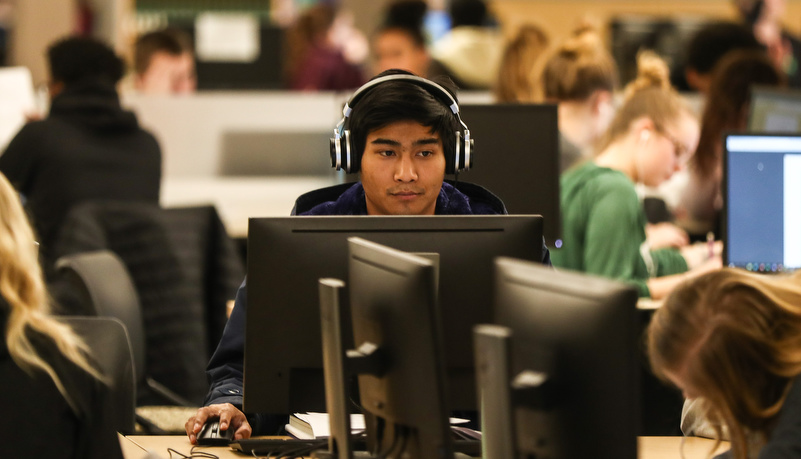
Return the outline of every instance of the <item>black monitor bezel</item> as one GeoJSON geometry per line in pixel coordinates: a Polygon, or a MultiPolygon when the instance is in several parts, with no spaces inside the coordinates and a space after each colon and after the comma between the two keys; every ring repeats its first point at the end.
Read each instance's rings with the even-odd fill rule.
{"type": "MultiPolygon", "coordinates": [[[[359,236],[401,250],[413,252],[429,252],[436,249],[431,239],[440,234],[452,243],[447,249],[469,259],[475,248],[487,242],[476,239],[476,231],[483,228],[489,238],[505,246],[497,255],[515,256],[515,245],[523,245],[528,254],[518,257],[540,262],[542,255],[542,216],[500,215],[472,216],[375,216],[271,217],[250,219],[248,246],[248,304],[245,339],[244,374],[244,408],[246,412],[281,413],[322,410],[325,406],[322,378],[322,351],[300,351],[308,356],[298,365],[311,371],[317,376],[303,379],[303,370],[291,370],[281,360],[289,350],[298,350],[303,346],[321,349],[317,281],[321,277],[347,278],[347,236],[359,236]],[[310,290],[302,295],[308,304],[302,311],[292,308],[284,311],[259,305],[271,300],[269,293],[291,281],[276,277],[272,272],[279,268],[288,280],[287,270],[300,269],[285,267],[293,255],[290,245],[308,247],[309,238],[319,231],[339,236],[338,260],[327,262],[327,267],[315,266],[319,271],[308,276],[310,290]],[[304,399],[311,393],[313,399],[310,404],[304,399]],[[296,376],[302,379],[292,383],[288,380],[296,376]],[[277,251],[269,251],[272,245],[280,246],[277,251]],[[412,233],[418,233],[416,237],[405,241],[412,233]],[[316,385],[303,387],[306,382],[316,385]],[[269,349],[279,350],[270,354],[269,349]]],[[[447,301],[441,303],[446,311],[443,322],[451,322],[444,330],[446,342],[446,360],[463,341],[460,361],[450,365],[451,375],[451,386],[459,386],[460,393],[451,398],[453,409],[475,409],[475,394],[471,348],[471,329],[474,324],[491,320],[491,293],[492,259],[488,254],[487,266],[477,271],[473,267],[467,274],[486,273],[487,305],[476,305],[480,310],[470,315],[466,309],[449,313],[447,301]],[[458,330],[459,339],[449,339],[454,328],[458,330]]],[[[457,295],[468,295],[476,281],[464,280],[468,288],[457,295]]],[[[449,266],[447,259],[442,261],[440,276],[444,283],[450,283],[441,271],[449,266]]],[[[303,256],[313,256],[315,248],[303,251],[303,256]]],[[[347,335],[351,330],[348,323],[343,333],[347,335]]]]}

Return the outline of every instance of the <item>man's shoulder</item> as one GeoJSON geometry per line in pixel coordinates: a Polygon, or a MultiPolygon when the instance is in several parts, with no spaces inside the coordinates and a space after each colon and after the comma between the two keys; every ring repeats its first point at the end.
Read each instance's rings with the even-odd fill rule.
{"type": "Polygon", "coordinates": [[[359,210],[365,207],[364,198],[364,192],[360,182],[346,183],[318,189],[305,193],[297,198],[292,213],[294,215],[305,215],[309,216],[318,215],[354,215],[366,213],[359,210]]]}
{"type": "Polygon", "coordinates": [[[464,214],[483,215],[504,214],[508,213],[501,199],[485,188],[479,185],[467,182],[460,182],[444,181],[442,188],[441,196],[437,207],[438,213],[456,215],[464,214]]]}

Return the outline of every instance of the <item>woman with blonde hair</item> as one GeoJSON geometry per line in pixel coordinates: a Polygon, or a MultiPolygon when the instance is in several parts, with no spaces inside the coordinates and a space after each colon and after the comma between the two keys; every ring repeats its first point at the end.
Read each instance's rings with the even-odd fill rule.
{"type": "Polygon", "coordinates": [[[95,458],[122,458],[116,433],[111,430],[106,411],[110,405],[104,398],[107,392],[99,372],[88,359],[86,346],[71,328],[51,318],[49,302],[38,261],[34,236],[16,193],[5,177],[0,173],[0,322],[4,338],[0,346],[0,406],[5,407],[0,429],[5,435],[0,443],[0,457],[95,458]]]}
{"type": "Polygon", "coordinates": [[[719,254],[688,247],[681,250],[671,249],[651,250],[646,241],[646,219],[634,185],[658,186],[684,165],[695,149],[699,133],[697,120],[670,86],[667,65],[653,53],[642,53],[638,58],[638,76],[625,90],[624,101],[601,140],[597,156],[593,159],[570,169],[561,177],[561,207],[563,222],[563,247],[552,254],[554,265],[629,282],[637,286],[641,296],[660,299],[684,278],[721,266],[719,254]]]}
{"type": "Polygon", "coordinates": [[[648,330],[648,352],[654,372],[683,391],[687,399],[695,399],[721,439],[726,428],[731,442],[731,451],[727,457],[745,459],[749,456],[770,459],[798,457],[801,446],[801,384],[797,384],[801,368],[801,272],[791,276],[766,276],[728,268],[706,274],[682,285],[673,292],[653,317],[648,330]]]}
{"type": "Polygon", "coordinates": [[[494,90],[495,99],[500,103],[534,102],[536,92],[534,86],[533,73],[538,60],[546,50],[549,44],[548,36],[542,28],[533,24],[527,24],[520,27],[517,33],[504,47],[494,90]]]}
{"type": "Polygon", "coordinates": [[[597,31],[590,26],[581,26],[567,39],[558,45],[544,60],[536,72],[535,101],[554,103],[558,103],[558,121],[560,133],[560,170],[563,172],[581,160],[590,157],[596,142],[605,131],[614,114],[613,93],[618,83],[618,74],[616,65],[612,57],[606,49],[597,31]]]}

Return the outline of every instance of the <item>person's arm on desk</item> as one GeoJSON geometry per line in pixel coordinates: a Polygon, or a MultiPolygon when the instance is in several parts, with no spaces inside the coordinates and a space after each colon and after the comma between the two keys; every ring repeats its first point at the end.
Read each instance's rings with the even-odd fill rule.
{"type": "Polygon", "coordinates": [[[235,306],[227,323],[221,340],[206,369],[210,380],[210,389],[202,408],[186,422],[185,429],[191,443],[195,444],[197,440],[197,435],[206,421],[210,418],[219,418],[222,431],[231,428],[236,429],[235,439],[249,438],[253,430],[246,416],[241,410],[243,395],[244,340],[245,328],[246,298],[246,283],[242,282],[235,301],[235,306]]]}

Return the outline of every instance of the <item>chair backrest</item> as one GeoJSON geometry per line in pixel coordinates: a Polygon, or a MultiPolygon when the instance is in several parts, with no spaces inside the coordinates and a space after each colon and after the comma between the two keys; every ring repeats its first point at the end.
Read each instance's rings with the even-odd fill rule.
{"type": "MultiPolygon", "coordinates": [[[[209,359],[219,341],[226,322],[226,301],[234,298],[244,276],[244,267],[233,242],[228,236],[213,206],[165,209],[143,203],[94,201],[75,206],[65,220],[54,252],[61,257],[98,250],[109,250],[118,256],[127,270],[138,295],[143,327],[146,374],[193,404],[200,404],[208,391],[205,369],[209,359]]],[[[139,404],[159,404],[149,391],[140,391],[139,404]]]]}
{"type": "Polygon", "coordinates": [[[130,341],[124,325],[120,320],[112,317],[92,317],[72,316],[58,318],[63,322],[67,324],[85,341],[88,346],[92,357],[102,372],[106,376],[110,394],[109,401],[112,405],[112,420],[116,431],[124,433],[134,433],[135,423],[136,378],[130,341]]]}
{"type": "Polygon", "coordinates": [[[97,316],[117,318],[125,326],[130,340],[137,382],[145,377],[145,364],[146,354],[142,315],[138,296],[130,276],[121,259],[111,251],[100,250],[61,257],[56,263],[57,270],[65,276],[70,284],[79,289],[93,307],[97,316]]]}

